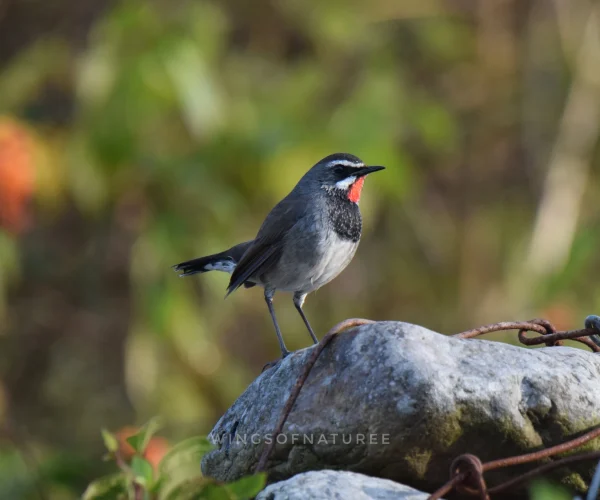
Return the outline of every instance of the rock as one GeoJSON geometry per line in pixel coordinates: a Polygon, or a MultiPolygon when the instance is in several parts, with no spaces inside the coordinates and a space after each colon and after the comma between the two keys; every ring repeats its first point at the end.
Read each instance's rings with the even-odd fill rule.
{"type": "Polygon", "coordinates": [[[412,488],[389,480],[371,477],[361,474],[344,471],[321,470],[299,474],[290,479],[270,485],[257,496],[255,500],[333,500],[341,499],[364,500],[426,500],[429,495],[412,488]]]}
{"type": "MultiPolygon", "coordinates": [[[[269,481],[283,480],[308,470],[331,469],[352,471],[389,479],[430,492],[448,480],[450,463],[459,454],[472,453],[486,461],[533,451],[563,442],[600,423],[600,355],[569,347],[549,347],[532,349],[491,341],[448,337],[415,325],[395,322],[382,322],[356,328],[340,334],[321,354],[295,404],[268,464],[269,481]]],[[[218,447],[203,458],[202,469],[205,474],[224,481],[234,480],[252,472],[264,447],[263,441],[271,438],[282,408],[305,362],[311,354],[312,347],[294,353],[258,377],[217,423],[210,435],[218,447]]],[[[583,462],[563,471],[557,478],[581,491],[590,478],[594,464],[583,462]]],[[[485,477],[490,485],[515,476],[532,466],[523,466],[489,472],[485,477]]],[[[588,450],[600,448],[600,442],[588,445],[588,450]]]]}

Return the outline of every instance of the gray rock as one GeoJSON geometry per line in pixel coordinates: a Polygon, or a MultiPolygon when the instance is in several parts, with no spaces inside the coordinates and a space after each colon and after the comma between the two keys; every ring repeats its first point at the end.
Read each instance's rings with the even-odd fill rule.
{"type": "MultiPolygon", "coordinates": [[[[389,479],[431,492],[448,479],[450,462],[461,453],[473,453],[485,461],[532,451],[560,443],[600,423],[600,355],[569,347],[556,347],[532,349],[477,339],[466,340],[445,336],[415,325],[393,322],[382,322],[357,328],[340,334],[321,354],[294,406],[268,465],[270,481],[282,480],[309,470],[330,469],[354,471],[389,479]]],[[[313,347],[295,353],[259,376],[217,423],[209,436],[218,447],[204,457],[201,468],[205,474],[224,481],[234,480],[252,472],[263,449],[263,439],[269,439],[288,396],[311,351],[313,347]]],[[[590,477],[595,464],[583,463],[562,471],[556,478],[581,491],[590,477]]],[[[509,478],[526,469],[514,467],[486,473],[488,485],[509,478]]]]}
{"type": "Polygon", "coordinates": [[[290,479],[270,485],[257,496],[255,500],[350,500],[426,500],[428,494],[419,491],[410,487],[385,479],[375,478],[352,472],[342,471],[323,470],[299,474],[290,479]]]}

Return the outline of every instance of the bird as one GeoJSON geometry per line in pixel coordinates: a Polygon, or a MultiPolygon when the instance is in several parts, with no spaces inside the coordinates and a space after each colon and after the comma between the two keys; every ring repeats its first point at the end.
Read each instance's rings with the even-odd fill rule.
{"type": "Polygon", "coordinates": [[[303,310],[303,305],[308,294],[317,290],[338,276],[347,266],[355,255],[362,234],[362,219],[358,204],[366,176],[386,168],[382,166],[369,166],[357,157],[347,153],[334,153],[322,159],[306,172],[289,194],[270,211],[253,240],[243,242],[222,252],[179,263],[172,267],[183,277],[211,271],[219,271],[231,274],[225,298],[242,286],[249,288],[258,285],[264,288],[264,296],[278,340],[282,359],[291,353],[285,344],[274,310],[273,299],[276,291],[293,292],[293,302],[315,344],[319,342],[303,310]]]}

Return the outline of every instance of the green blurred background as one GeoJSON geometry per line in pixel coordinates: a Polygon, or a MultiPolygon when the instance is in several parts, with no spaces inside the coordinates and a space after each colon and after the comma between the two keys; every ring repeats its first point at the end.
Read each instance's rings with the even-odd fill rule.
{"type": "MultiPolygon", "coordinates": [[[[156,414],[165,417],[168,442],[208,432],[221,414],[279,351],[261,289],[242,290],[223,301],[228,276],[216,272],[182,281],[170,268],[171,264],[224,249],[254,236],[265,215],[315,161],[333,152],[349,152],[388,169],[368,179],[361,203],[364,221],[363,241],[352,264],[338,279],[308,298],[305,310],[319,336],[346,317],[409,321],[447,334],[494,321],[546,317],[562,328],[581,328],[585,315],[600,312],[599,243],[600,5],[589,1],[513,0],[234,1],[164,0],[0,0],[0,488],[0,498],[39,498],[40,487],[49,499],[77,499],[88,482],[113,466],[102,462],[101,426],[124,433],[156,414]]],[[[284,293],[276,298],[276,309],[288,347],[298,349],[311,343],[290,299],[284,293]]],[[[514,342],[514,332],[490,337],[514,342]]],[[[157,455],[169,445],[157,440],[157,455]]]]}

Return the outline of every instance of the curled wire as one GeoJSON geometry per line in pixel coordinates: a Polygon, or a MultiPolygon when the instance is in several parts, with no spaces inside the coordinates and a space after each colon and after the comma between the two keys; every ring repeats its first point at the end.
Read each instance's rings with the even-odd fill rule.
{"type": "MultiPolygon", "coordinates": [[[[577,454],[547,463],[498,485],[488,489],[482,475],[487,471],[542,460],[573,450],[593,439],[600,437],[600,427],[565,443],[537,452],[510,457],[481,464],[479,458],[469,454],[458,456],[453,463],[450,480],[431,495],[428,500],[436,500],[454,490],[487,500],[490,494],[495,494],[518,486],[536,476],[571,463],[600,458],[600,451],[577,454]],[[463,464],[463,469],[457,468],[455,464],[463,464]],[[469,464],[468,470],[464,470],[464,464],[469,464]]],[[[548,346],[563,345],[563,340],[573,340],[584,344],[595,352],[600,352],[600,316],[587,316],[584,329],[568,331],[559,331],[548,321],[541,318],[523,322],[502,322],[484,326],[454,335],[454,337],[468,339],[496,331],[518,330],[518,338],[521,343],[528,346],[544,344],[548,346]],[[534,332],[540,335],[534,337],[528,336],[526,332],[534,332]]],[[[588,499],[595,498],[600,484],[600,463],[588,491],[588,499]]]]}
{"type": "Polygon", "coordinates": [[[492,332],[510,330],[518,330],[518,339],[523,344],[529,346],[545,344],[547,346],[552,346],[563,345],[562,340],[571,340],[576,341],[585,345],[595,352],[600,352],[600,317],[596,316],[588,316],[584,329],[565,331],[557,331],[553,325],[549,321],[542,319],[534,319],[529,321],[519,322],[501,322],[484,326],[454,335],[454,337],[467,339],[477,337],[492,332]],[[534,332],[540,334],[535,337],[529,337],[526,332],[534,332]]]}
{"type": "Polygon", "coordinates": [[[470,454],[464,454],[459,456],[452,462],[450,470],[451,480],[453,483],[456,479],[455,489],[460,493],[469,493],[474,492],[479,495],[481,500],[489,500],[489,496],[487,492],[487,487],[483,475],[483,466],[480,460],[477,456],[470,454]]]}

